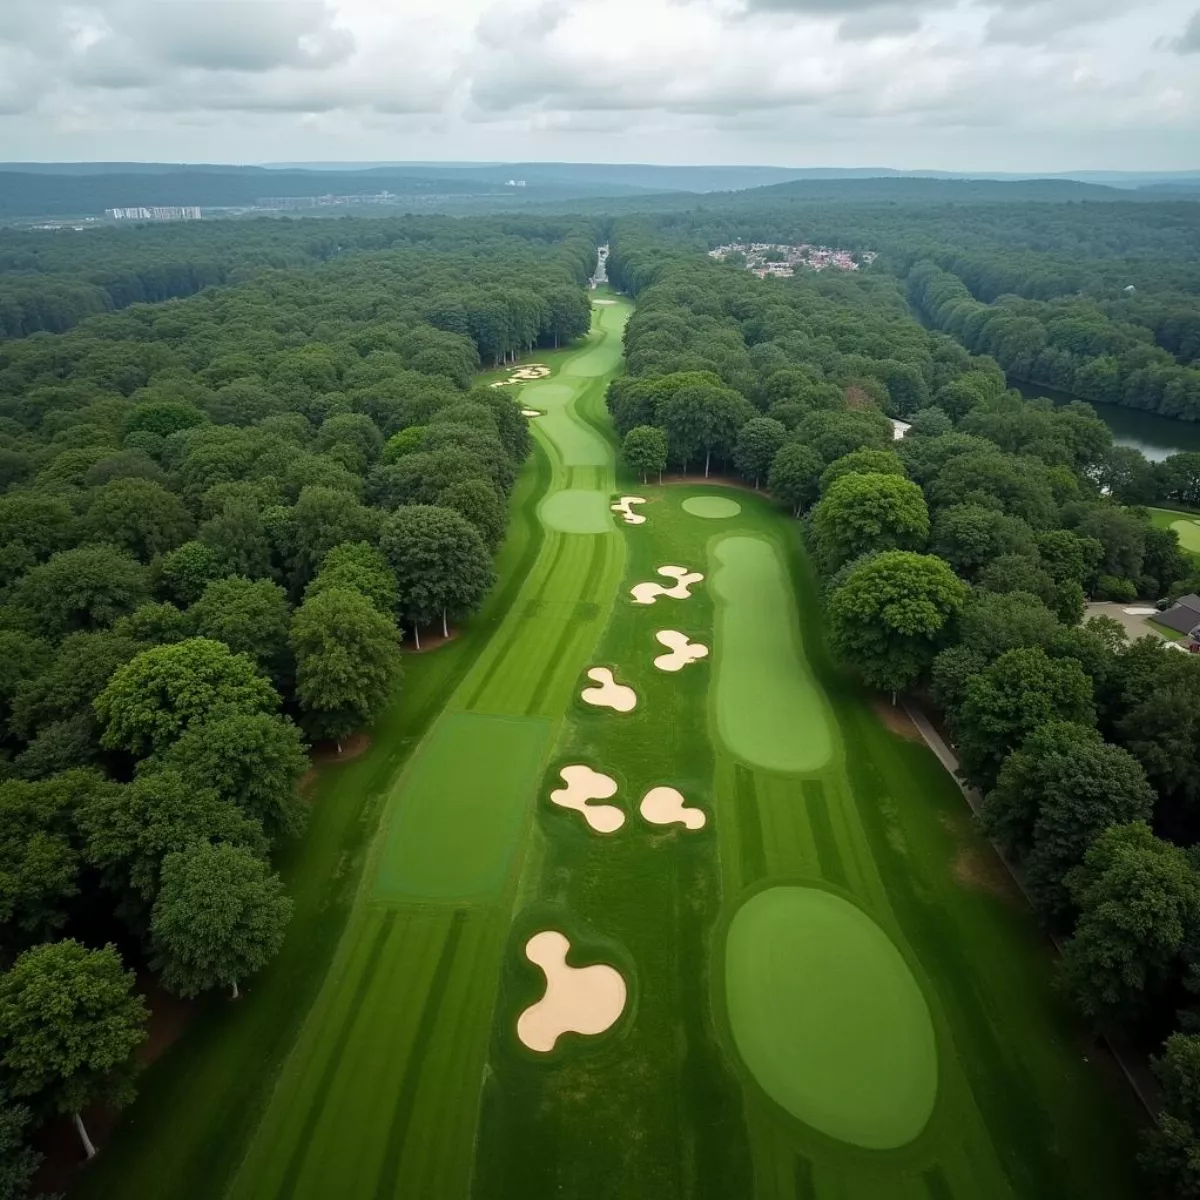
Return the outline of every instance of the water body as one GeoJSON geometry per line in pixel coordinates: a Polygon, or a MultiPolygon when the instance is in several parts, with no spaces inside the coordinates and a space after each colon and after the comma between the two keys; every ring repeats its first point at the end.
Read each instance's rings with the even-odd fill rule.
{"type": "MultiPolygon", "coordinates": [[[[1151,461],[1161,461],[1173,454],[1186,451],[1200,451],[1200,422],[1187,422],[1122,406],[1089,402],[1112,431],[1117,445],[1135,448],[1151,461]]],[[[1028,400],[1047,396],[1060,406],[1079,398],[1039,385],[1031,385],[1009,378],[1009,385],[1015,388],[1028,400]]]]}

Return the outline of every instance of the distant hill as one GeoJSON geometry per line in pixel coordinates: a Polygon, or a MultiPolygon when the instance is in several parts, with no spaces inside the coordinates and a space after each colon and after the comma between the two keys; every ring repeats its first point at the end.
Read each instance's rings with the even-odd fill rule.
{"type": "Polygon", "coordinates": [[[809,179],[792,181],[739,193],[728,199],[738,202],[824,202],[833,201],[912,203],[1020,202],[1118,201],[1132,199],[1128,191],[1103,185],[1056,179],[997,180],[895,176],[887,178],[821,180],[809,179]]]}

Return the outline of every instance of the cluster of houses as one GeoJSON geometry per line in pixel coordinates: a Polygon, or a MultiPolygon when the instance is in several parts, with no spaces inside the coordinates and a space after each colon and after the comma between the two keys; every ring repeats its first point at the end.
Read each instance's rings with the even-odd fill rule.
{"type": "Polygon", "coordinates": [[[1193,653],[1200,653],[1200,595],[1192,593],[1179,598],[1173,606],[1155,618],[1156,622],[1184,635],[1184,641],[1178,644],[1193,653]]]}
{"type": "Polygon", "coordinates": [[[798,266],[819,271],[829,269],[848,271],[860,270],[860,265],[869,265],[878,255],[873,251],[852,251],[808,244],[795,245],[753,242],[723,245],[709,251],[709,256],[721,261],[737,253],[744,257],[746,268],[760,278],[769,276],[788,277],[793,275],[798,266]]]}

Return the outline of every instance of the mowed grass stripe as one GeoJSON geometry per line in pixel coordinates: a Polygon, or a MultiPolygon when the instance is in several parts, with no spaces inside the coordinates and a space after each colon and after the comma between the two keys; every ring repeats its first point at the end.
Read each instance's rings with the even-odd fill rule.
{"type": "Polygon", "coordinates": [[[757,791],[753,772],[743,764],[737,762],[734,767],[737,825],[740,834],[742,878],[743,886],[766,875],[766,865],[761,816],[759,809],[757,791]]]}
{"type": "Polygon", "coordinates": [[[379,923],[361,973],[357,978],[349,1011],[343,1015],[337,1034],[329,1046],[327,1060],[309,1100],[306,1112],[297,1132],[295,1148],[290,1157],[287,1171],[280,1183],[277,1194],[279,1200],[291,1200],[303,1166],[304,1158],[321,1115],[335,1075],[342,1063],[344,1054],[367,991],[373,982],[387,941],[391,934],[396,920],[396,911],[388,911],[379,923]]]}
{"type": "Polygon", "coordinates": [[[454,911],[449,934],[444,943],[433,978],[426,994],[402,1076],[403,1082],[393,1109],[385,1143],[385,1151],[374,1194],[376,1200],[391,1200],[397,1193],[398,1174],[414,1103],[420,1084],[435,1026],[438,1020],[467,914],[462,909],[454,911]]]}
{"type": "Polygon", "coordinates": [[[801,785],[814,844],[821,873],[827,881],[839,887],[846,887],[848,882],[831,822],[825,787],[820,779],[804,779],[801,785]]]}

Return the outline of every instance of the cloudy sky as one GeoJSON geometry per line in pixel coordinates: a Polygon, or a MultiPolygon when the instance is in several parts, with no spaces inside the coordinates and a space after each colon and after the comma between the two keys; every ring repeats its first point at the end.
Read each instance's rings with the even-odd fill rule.
{"type": "Polygon", "coordinates": [[[409,159],[718,162],[991,170],[1200,169],[1200,0],[0,0],[0,160],[150,160],[228,162],[409,159]]]}

